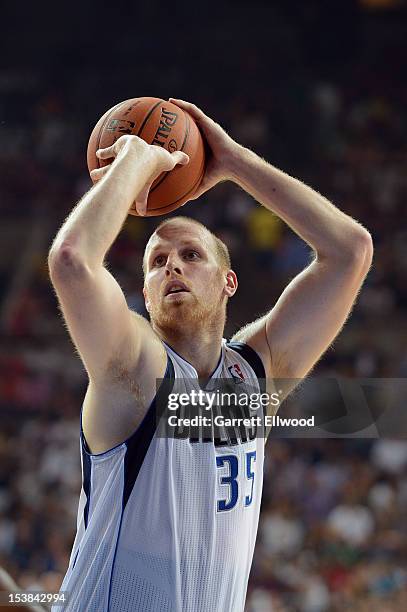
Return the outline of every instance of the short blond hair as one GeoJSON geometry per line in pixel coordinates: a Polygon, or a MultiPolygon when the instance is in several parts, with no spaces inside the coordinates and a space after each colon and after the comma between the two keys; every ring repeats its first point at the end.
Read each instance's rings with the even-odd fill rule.
{"type": "MultiPolygon", "coordinates": [[[[225,243],[214,234],[203,224],[195,219],[184,216],[178,216],[172,218],[163,220],[157,227],[149,239],[162,228],[177,222],[180,221],[192,223],[202,229],[210,235],[214,246],[214,251],[216,259],[222,269],[231,269],[231,261],[228,248],[225,243]]],[[[145,276],[147,269],[147,262],[146,257],[148,242],[143,255],[143,271],[145,276]]]]}

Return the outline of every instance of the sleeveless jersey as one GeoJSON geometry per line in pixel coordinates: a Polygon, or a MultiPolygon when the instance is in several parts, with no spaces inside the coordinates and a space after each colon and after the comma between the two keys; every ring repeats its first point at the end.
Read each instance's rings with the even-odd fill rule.
{"type": "MultiPolygon", "coordinates": [[[[232,444],[157,436],[154,401],[136,431],[124,442],[101,454],[90,454],[81,426],[82,486],[79,503],[76,535],[67,572],[60,588],[70,596],[63,612],[243,612],[258,525],[263,479],[264,437],[244,438],[232,444]]],[[[265,377],[263,364],[255,351],[243,343],[227,343],[224,339],[218,365],[210,380],[218,378],[229,379],[232,387],[247,379],[260,390],[258,379],[265,377]]],[[[197,373],[193,366],[165,344],[167,354],[167,370],[165,376],[175,380],[178,389],[188,392],[199,383],[197,373]]],[[[60,606],[54,605],[53,610],[61,610],[60,606]]]]}

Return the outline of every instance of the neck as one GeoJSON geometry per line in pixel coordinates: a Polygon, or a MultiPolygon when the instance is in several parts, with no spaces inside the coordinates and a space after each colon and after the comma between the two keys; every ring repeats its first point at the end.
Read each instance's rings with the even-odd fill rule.
{"type": "Polygon", "coordinates": [[[154,329],[161,339],[169,345],[196,369],[199,378],[209,378],[217,366],[220,357],[224,325],[224,320],[214,328],[213,326],[204,328],[196,326],[193,330],[189,329],[163,329],[158,326],[153,325],[154,329]]]}

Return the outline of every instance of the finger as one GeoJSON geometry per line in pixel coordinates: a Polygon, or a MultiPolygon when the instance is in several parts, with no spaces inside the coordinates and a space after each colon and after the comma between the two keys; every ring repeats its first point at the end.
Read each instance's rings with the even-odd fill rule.
{"type": "Polygon", "coordinates": [[[114,157],[114,145],[111,145],[110,147],[98,149],[96,152],[96,156],[100,159],[108,159],[114,157]]]}
{"type": "Polygon", "coordinates": [[[108,165],[101,168],[95,169],[90,172],[90,176],[93,182],[99,181],[108,171],[110,169],[110,165],[108,165]]]}
{"type": "Polygon", "coordinates": [[[188,164],[190,160],[189,156],[185,153],[181,151],[176,151],[171,154],[172,159],[175,160],[175,165],[186,165],[188,164]]]}
{"type": "Polygon", "coordinates": [[[169,97],[169,101],[190,113],[195,119],[202,120],[206,118],[206,116],[200,108],[193,104],[180,99],[170,98],[169,97]]]}
{"type": "Polygon", "coordinates": [[[146,216],[147,206],[147,198],[144,198],[146,199],[136,201],[136,211],[138,215],[143,217],[146,216]]]}
{"type": "Polygon", "coordinates": [[[136,203],[136,211],[139,216],[146,216],[147,208],[147,202],[150,188],[151,188],[152,183],[149,184],[149,185],[144,188],[137,198],[136,203]]]}

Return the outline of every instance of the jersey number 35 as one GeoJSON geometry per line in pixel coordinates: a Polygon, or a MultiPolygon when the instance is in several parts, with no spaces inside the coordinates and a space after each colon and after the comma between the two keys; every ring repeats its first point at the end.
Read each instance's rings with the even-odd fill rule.
{"type": "Polygon", "coordinates": [[[222,455],[216,457],[216,464],[218,468],[228,468],[228,473],[220,477],[220,485],[229,485],[229,490],[227,499],[221,499],[217,500],[217,512],[229,511],[235,507],[239,498],[239,484],[243,485],[247,481],[251,481],[251,489],[250,494],[244,496],[244,506],[246,507],[251,505],[253,498],[255,471],[253,470],[256,459],[256,451],[252,451],[245,454],[245,475],[239,479],[239,458],[235,455],[222,455]]]}

